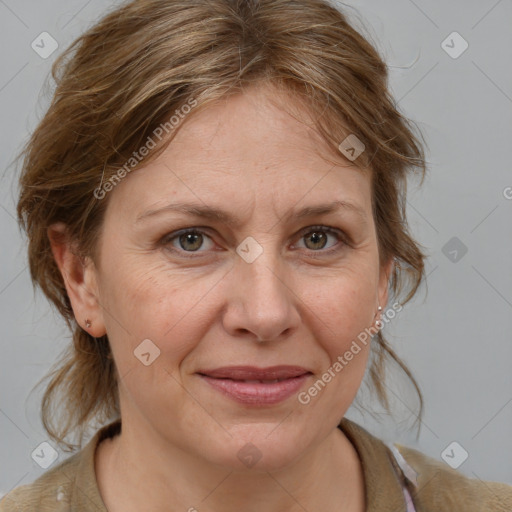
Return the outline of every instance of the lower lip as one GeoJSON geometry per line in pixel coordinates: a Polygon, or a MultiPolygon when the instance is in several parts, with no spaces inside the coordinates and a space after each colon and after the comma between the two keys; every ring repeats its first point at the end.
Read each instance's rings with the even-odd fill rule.
{"type": "Polygon", "coordinates": [[[204,375],[199,375],[211,386],[235,401],[246,404],[255,406],[262,405],[270,405],[280,403],[298,392],[304,383],[311,374],[305,374],[300,376],[273,383],[250,383],[228,379],[222,379],[209,377],[204,375]]]}

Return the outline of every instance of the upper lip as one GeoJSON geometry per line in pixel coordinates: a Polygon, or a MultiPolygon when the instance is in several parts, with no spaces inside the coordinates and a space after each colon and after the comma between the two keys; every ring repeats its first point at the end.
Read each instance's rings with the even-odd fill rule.
{"type": "Polygon", "coordinates": [[[236,366],[222,367],[209,370],[200,370],[197,373],[214,378],[224,378],[236,380],[270,380],[291,378],[300,376],[311,372],[303,367],[297,366],[282,365],[263,368],[259,368],[251,366],[236,366]]]}

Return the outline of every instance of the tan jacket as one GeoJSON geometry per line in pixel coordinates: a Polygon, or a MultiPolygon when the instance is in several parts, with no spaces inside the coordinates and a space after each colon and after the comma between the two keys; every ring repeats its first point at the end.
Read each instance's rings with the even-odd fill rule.
{"type": "MultiPolygon", "coordinates": [[[[409,491],[417,512],[512,512],[512,486],[500,483],[482,481],[468,478],[448,466],[413,449],[396,444],[399,453],[396,459],[388,446],[358,425],[345,418],[339,427],[354,445],[362,461],[366,490],[367,512],[407,512],[402,482],[409,491]]],[[[83,449],[40,476],[35,482],[15,488],[0,501],[0,512],[108,512],[101,498],[95,477],[94,464],[95,448],[103,438],[112,436],[120,431],[119,420],[100,429],[83,449]]]]}

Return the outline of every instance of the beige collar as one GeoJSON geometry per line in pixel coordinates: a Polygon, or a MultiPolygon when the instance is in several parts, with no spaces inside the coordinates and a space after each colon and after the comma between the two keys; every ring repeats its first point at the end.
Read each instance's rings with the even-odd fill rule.
{"type": "Polygon", "coordinates": [[[344,417],[339,426],[354,446],[359,455],[363,468],[367,506],[366,512],[398,512],[405,511],[405,501],[400,479],[397,474],[398,466],[389,448],[379,439],[373,436],[360,426],[344,417]]]}
{"type": "MultiPolygon", "coordinates": [[[[400,481],[395,472],[393,458],[389,449],[384,443],[350,420],[344,418],[341,422],[339,427],[354,446],[362,463],[365,482],[365,491],[367,506],[367,512],[399,512],[405,509],[404,499],[400,481]]],[[[102,500],[96,480],[94,470],[94,461],[95,449],[104,438],[114,436],[120,432],[121,420],[116,420],[97,431],[94,436],[83,449],[76,472],[76,480],[72,486],[71,505],[71,511],[93,510],[97,512],[108,512],[102,500]]],[[[71,473],[67,478],[72,478],[71,473]]]]}

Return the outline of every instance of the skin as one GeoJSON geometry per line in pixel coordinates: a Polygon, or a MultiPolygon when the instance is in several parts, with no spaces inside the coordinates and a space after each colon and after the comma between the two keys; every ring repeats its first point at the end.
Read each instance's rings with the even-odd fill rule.
{"type": "Polygon", "coordinates": [[[334,155],[314,130],[291,116],[278,106],[294,101],[264,87],[256,86],[189,116],[170,145],[155,161],[130,173],[111,191],[96,262],[87,258],[83,265],[73,254],[71,242],[62,242],[57,235],[66,231],[63,224],[52,225],[48,232],[78,323],[96,338],[107,333],[119,375],[122,434],[99,444],[95,464],[101,494],[109,512],[150,510],[259,511],[340,510],[365,511],[364,478],[356,450],[337,426],[351,404],[362,381],[369,353],[369,343],[307,406],[299,403],[296,395],[277,405],[258,407],[240,404],[214,390],[195,373],[200,369],[242,364],[264,367],[281,364],[300,365],[314,373],[301,390],[306,390],[348,349],[359,333],[375,324],[378,305],[386,306],[392,261],[381,268],[371,205],[371,175],[354,167],[342,154],[334,155]],[[239,227],[169,211],[135,222],[143,212],[177,202],[196,202],[224,209],[241,221],[239,227]],[[286,217],[292,209],[344,199],[361,207],[365,221],[349,210],[305,218],[286,217]],[[160,350],[160,356],[146,367],[133,353],[143,339],[150,339],[160,350]],[[262,254],[249,264],[235,250],[250,235],[264,249],[262,254]],[[254,467],[246,467],[236,455],[250,441],[263,456],[254,467]],[[184,228],[202,228],[202,243],[169,236],[184,228]],[[322,231],[327,238],[315,241],[309,228],[316,225],[340,229],[341,235],[322,231]]]}

